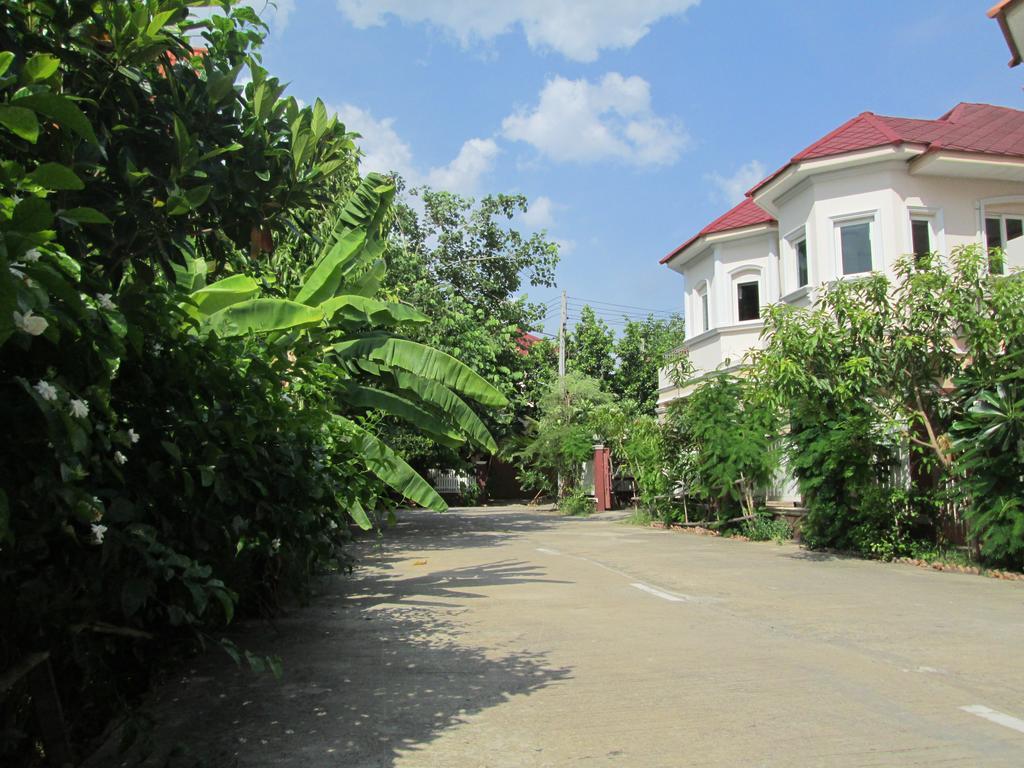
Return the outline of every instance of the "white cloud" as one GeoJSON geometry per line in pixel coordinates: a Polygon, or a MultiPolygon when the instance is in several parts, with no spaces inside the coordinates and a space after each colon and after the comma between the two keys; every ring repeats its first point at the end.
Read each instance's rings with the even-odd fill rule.
{"type": "Polygon", "coordinates": [[[476,41],[488,41],[517,27],[521,28],[532,48],[552,49],[573,60],[593,62],[603,49],[630,48],[646,35],[653,24],[664,18],[678,16],[697,4],[698,0],[519,0],[337,0],[338,7],[350,22],[358,28],[382,25],[390,15],[408,23],[429,23],[450,33],[465,47],[476,41]]]}
{"type": "Polygon", "coordinates": [[[350,104],[344,104],[334,110],[348,130],[360,133],[363,137],[356,142],[365,154],[360,163],[363,172],[375,171],[384,173],[397,172],[412,186],[427,184],[433,187],[463,194],[475,194],[482,177],[492,169],[496,157],[500,150],[492,139],[473,138],[466,141],[455,158],[446,165],[432,168],[424,173],[419,170],[414,160],[412,149],[396,131],[394,118],[377,118],[368,111],[350,104]]]}
{"type": "MultiPolygon", "coordinates": [[[[244,5],[250,6],[271,29],[271,33],[279,35],[283,33],[288,24],[291,15],[295,9],[295,0],[245,0],[244,5]]],[[[201,15],[206,9],[201,9],[196,15],[201,15]]]]}
{"type": "Polygon", "coordinates": [[[614,72],[605,75],[600,82],[592,83],[584,79],[570,80],[559,76],[547,82],[541,92],[537,106],[530,111],[522,109],[504,119],[502,126],[503,135],[508,139],[529,143],[543,154],[557,161],[590,162],[607,159],[617,159],[637,165],[667,165],[675,162],[689,139],[677,120],[656,116],[651,109],[650,84],[639,76],[626,77],[614,72]]]}
{"type": "Polygon", "coordinates": [[[530,201],[527,212],[523,214],[519,217],[527,226],[535,230],[550,228],[553,224],[554,220],[553,214],[555,205],[549,197],[545,196],[538,196],[530,201]]]}
{"type": "Polygon", "coordinates": [[[741,166],[731,175],[725,176],[715,173],[707,174],[705,178],[713,184],[717,189],[718,196],[724,199],[731,204],[737,204],[743,200],[746,192],[766,176],[765,166],[759,160],[753,160],[741,166]]]}
{"type": "Polygon", "coordinates": [[[431,169],[427,174],[425,180],[431,187],[458,192],[470,193],[476,190],[479,181],[493,166],[494,160],[500,151],[496,143],[491,139],[472,138],[463,144],[458,154],[448,165],[431,169]]]}
{"type": "Polygon", "coordinates": [[[571,239],[555,239],[554,242],[558,247],[560,256],[565,257],[571,254],[576,248],[576,242],[571,239]]]}
{"type": "Polygon", "coordinates": [[[394,118],[377,119],[369,111],[350,104],[345,104],[335,109],[339,118],[348,130],[360,133],[362,137],[357,142],[364,155],[360,162],[364,171],[375,171],[385,173],[394,171],[407,178],[415,175],[412,151],[408,144],[402,139],[394,128],[394,118]]]}

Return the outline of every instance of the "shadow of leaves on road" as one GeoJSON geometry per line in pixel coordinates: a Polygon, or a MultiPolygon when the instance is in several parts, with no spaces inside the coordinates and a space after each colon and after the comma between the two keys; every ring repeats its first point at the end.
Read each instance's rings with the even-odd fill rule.
{"type": "Polygon", "coordinates": [[[353,580],[337,577],[325,580],[326,591],[309,607],[296,610],[276,621],[275,631],[261,623],[240,629],[234,640],[254,653],[280,655],[285,670],[282,681],[225,666],[222,655],[200,658],[188,675],[161,690],[151,709],[160,725],[157,741],[167,746],[184,743],[204,766],[392,766],[402,754],[417,751],[475,714],[570,678],[570,669],[550,665],[544,655],[502,647],[482,648],[461,641],[460,623],[452,619],[468,609],[452,601],[486,597],[475,590],[527,583],[562,583],[544,578],[543,568],[519,561],[503,560],[476,566],[437,571],[404,578],[387,578],[387,570],[360,574],[353,580]]]}

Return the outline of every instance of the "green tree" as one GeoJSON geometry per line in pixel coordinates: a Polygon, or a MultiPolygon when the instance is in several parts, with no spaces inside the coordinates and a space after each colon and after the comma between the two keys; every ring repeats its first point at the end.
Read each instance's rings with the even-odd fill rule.
{"type": "Polygon", "coordinates": [[[808,530],[818,543],[890,555],[903,551],[913,538],[936,536],[936,520],[945,508],[945,486],[955,481],[955,458],[949,429],[978,389],[993,386],[1005,370],[1006,351],[1023,338],[1024,322],[1018,309],[1024,297],[1020,276],[990,276],[980,247],[957,248],[946,260],[934,255],[899,261],[895,282],[882,275],[830,285],[810,311],[781,305],[768,309],[765,320],[765,350],[755,358],[754,374],[764,391],[773,393],[789,414],[792,463],[809,507],[808,530]],[[912,483],[906,490],[898,480],[898,455],[904,447],[910,448],[912,483]],[[974,384],[957,388],[953,384],[969,380],[974,384]]]}
{"type": "MultiPolygon", "coordinates": [[[[510,401],[510,408],[480,414],[500,445],[522,432],[523,421],[535,414],[539,396],[553,375],[553,351],[549,343],[524,344],[525,334],[540,325],[545,309],[520,293],[524,287],[552,287],[558,258],[557,246],[540,234],[525,236],[512,226],[515,216],[526,211],[528,203],[523,195],[489,195],[477,201],[448,192],[419,188],[397,204],[387,251],[388,272],[383,283],[383,295],[412,303],[430,320],[410,330],[410,338],[456,356],[495,385],[510,401]]],[[[418,464],[447,464],[479,458],[480,452],[458,451],[420,439],[402,428],[394,438],[418,464]]]]}
{"type": "Polygon", "coordinates": [[[614,352],[617,362],[617,367],[611,381],[611,390],[620,398],[637,404],[641,412],[653,415],[657,404],[659,370],[672,362],[673,353],[678,350],[684,338],[684,328],[683,319],[677,316],[664,321],[650,316],[643,320],[628,320],[615,344],[614,352]]]}
{"type": "Polygon", "coordinates": [[[531,430],[524,440],[524,446],[517,456],[524,471],[519,474],[527,487],[532,487],[539,491],[551,492],[556,490],[554,482],[557,477],[557,496],[561,500],[579,486],[583,462],[592,457],[599,407],[611,402],[611,395],[603,390],[597,380],[574,373],[568,373],[562,381],[554,381],[540,399],[538,417],[531,423],[531,430]]]}
{"type": "Polygon", "coordinates": [[[720,517],[727,516],[732,505],[740,505],[744,515],[751,516],[756,512],[756,492],[769,484],[778,465],[778,453],[775,442],[779,427],[775,405],[762,399],[751,381],[726,373],[714,373],[700,383],[689,396],[672,404],[668,413],[673,441],[668,450],[691,455],[690,476],[681,478],[689,495],[707,503],[713,513],[720,517]]]}
{"type": "Polygon", "coordinates": [[[615,343],[614,334],[603,319],[599,319],[591,307],[585,305],[580,312],[580,317],[566,340],[566,368],[581,375],[598,380],[606,387],[610,385],[615,368],[614,351],[615,343]]]}

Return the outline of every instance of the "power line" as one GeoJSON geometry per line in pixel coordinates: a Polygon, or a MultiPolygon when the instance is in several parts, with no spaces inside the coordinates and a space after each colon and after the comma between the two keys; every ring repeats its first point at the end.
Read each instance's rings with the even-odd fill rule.
{"type": "Polygon", "coordinates": [[[633,305],[626,305],[607,302],[570,296],[569,299],[576,302],[582,302],[591,306],[598,305],[606,307],[630,309],[638,311],[659,314],[679,314],[678,311],[641,307],[633,305]]]}

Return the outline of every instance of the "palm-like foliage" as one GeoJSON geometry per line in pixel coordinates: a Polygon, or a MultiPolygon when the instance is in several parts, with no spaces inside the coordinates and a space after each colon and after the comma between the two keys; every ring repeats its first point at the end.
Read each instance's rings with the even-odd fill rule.
{"type": "MultiPolygon", "coordinates": [[[[237,274],[207,286],[201,261],[179,273],[179,282],[190,289],[186,310],[196,321],[195,333],[228,336],[259,334],[282,353],[305,349],[336,365],[341,373],[336,395],[342,411],[335,417],[346,426],[369,471],[410,500],[442,512],[446,503],[399,455],[348,416],[376,409],[408,422],[442,444],[456,447],[468,442],[490,452],[497,448],[484,423],[463,398],[494,408],[508,404],[501,392],[464,364],[448,354],[400,336],[402,329],[428,320],[409,306],[373,299],[384,273],[382,224],[395,192],[392,184],[377,174],[368,174],[342,211],[332,239],[305,274],[299,288],[287,299],[261,296],[257,281],[237,274]]],[[[365,514],[355,509],[352,516],[360,525],[369,525],[365,514]]]]}

